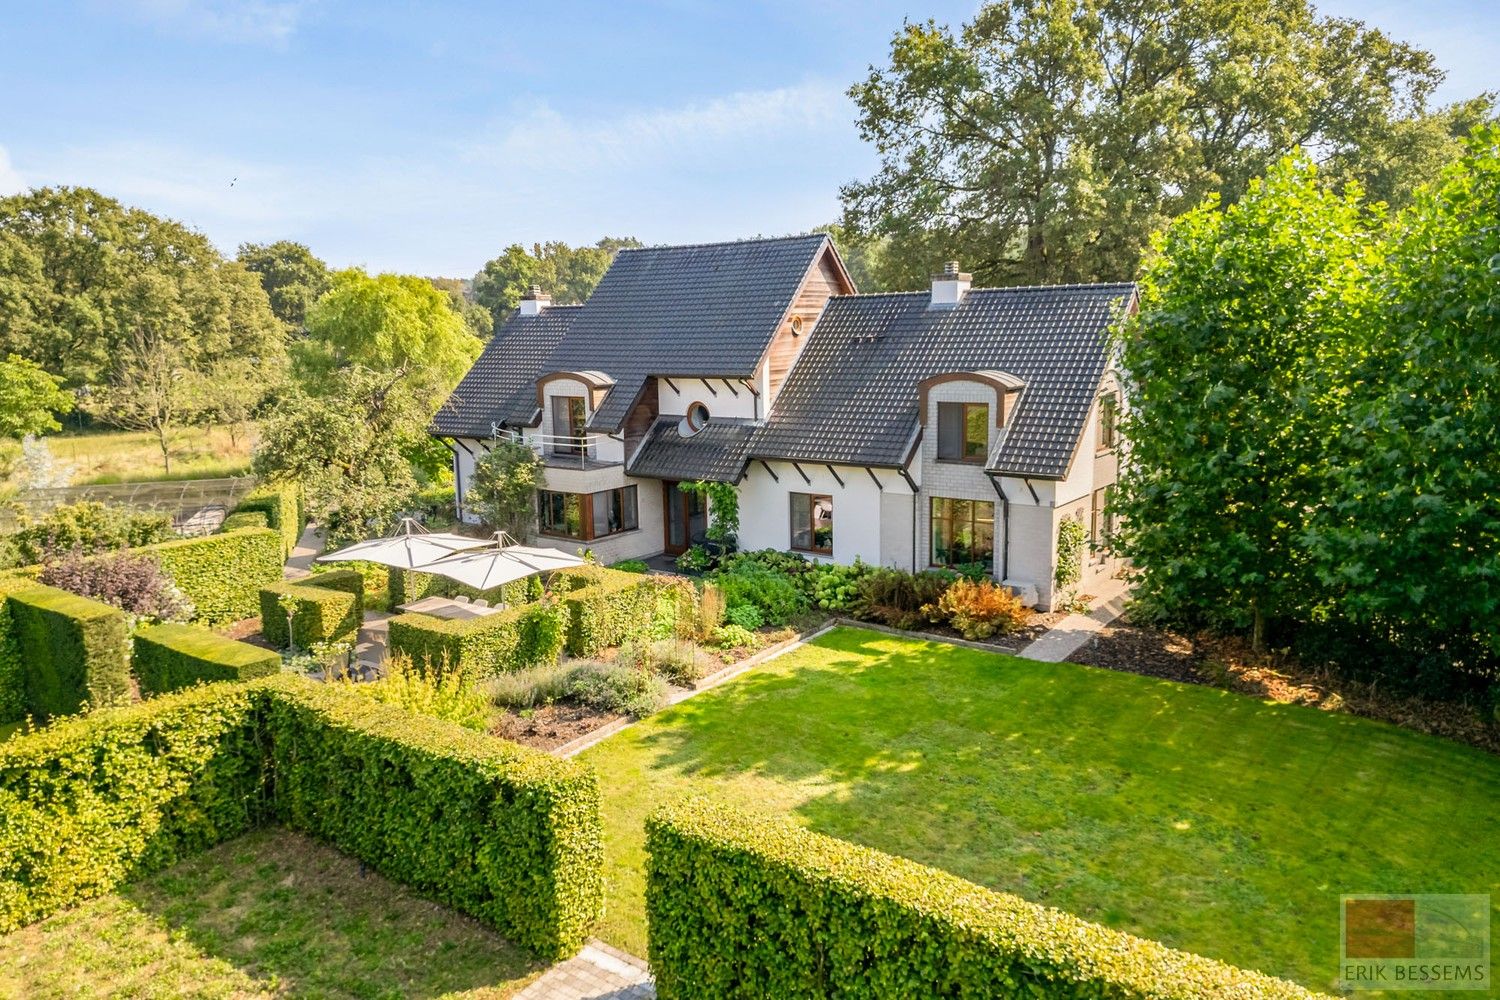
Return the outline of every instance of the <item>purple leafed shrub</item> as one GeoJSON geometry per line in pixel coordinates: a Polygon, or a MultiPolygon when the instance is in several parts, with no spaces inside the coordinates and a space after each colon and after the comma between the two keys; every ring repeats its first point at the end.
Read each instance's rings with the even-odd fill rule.
{"type": "Polygon", "coordinates": [[[177,589],[156,560],[149,555],[124,552],[88,556],[76,550],[44,568],[39,579],[42,583],[109,604],[128,613],[165,621],[186,621],[193,613],[192,606],[177,589]]]}

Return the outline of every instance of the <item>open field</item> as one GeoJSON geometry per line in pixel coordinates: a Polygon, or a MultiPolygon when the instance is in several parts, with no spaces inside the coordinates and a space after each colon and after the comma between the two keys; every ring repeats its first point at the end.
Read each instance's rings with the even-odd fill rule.
{"type": "Polygon", "coordinates": [[[1464,746],[1360,718],[1264,702],[1225,691],[1067,664],[1053,665],[853,629],[841,629],[610,738],[582,755],[601,772],[609,899],[600,937],[635,954],[645,954],[642,821],[656,805],[699,789],[752,808],[782,811],[816,830],[947,869],[971,880],[1185,949],[1327,989],[1337,974],[1340,893],[1394,891],[1489,893],[1500,904],[1500,758],[1464,746]]]}
{"type": "Polygon", "coordinates": [[[239,427],[234,443],[228,430],[222,427],[188,427],[175,432],[171,439],[172,466],[170,475],[163,472],[161,454],[154,435],[147,432],[100,431],[77,434],[53,434],[43,438],[57,462],[74,467],[70,485],[82,485],[174,479],[217,478],[247,474],[256,436],[255,425],[239,427]]]}
{"type": "Polygon", "coordinates": [[[540,965],[478,922],[421,898],[321,844],[286,830],[256,831],[110,894],[0,938],[0,996],[47,1000],[82,997],[295,997],[350,998],[457,997],[486,1000],[509,997],[542,971],[540,965]]]}

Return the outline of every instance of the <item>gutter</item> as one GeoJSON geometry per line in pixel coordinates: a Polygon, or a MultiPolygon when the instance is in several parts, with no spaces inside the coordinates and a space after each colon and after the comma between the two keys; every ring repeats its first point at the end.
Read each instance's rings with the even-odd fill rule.
{"type": "Polygon", "coordinates": [[[1009,550],[1010,546],[1009,513],[1009,500],[1003,489],[1000,477],[989,475],[993,487],[1000,498],[1002,509],[1002,523],[1003,539],[1002,543],[1001,582],[1009,578],[1009,550]]]}

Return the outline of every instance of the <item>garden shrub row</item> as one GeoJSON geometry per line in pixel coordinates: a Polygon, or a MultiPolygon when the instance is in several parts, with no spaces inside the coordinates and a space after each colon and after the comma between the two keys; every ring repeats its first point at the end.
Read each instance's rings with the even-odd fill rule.
{"type": "Polygon", "coordinates": [[[12,738],[0,748],[0,932],[16,928],[263,824],[276,821],[326,840],[381,872],[476,917],[546,959],[576,952],[599,913],[602,899],[602,837],[597,780],[585,766],[376,703],[351,690],[284,675],[246,683],[205,685],[12,738]]]}
{"type": "Polygon", "coordinates": [[[664,585],[652,577],[593,566],[555,573],[550,584],[565,612],[566,633],[565,644],[569,654],[575,656],[595,656],[607,648],[620,645],[628,639],[666,635],[680,610],[675,605],[675,589],[667,600],[662,600],[664,585]]]}
{"type": "Polygon", "coordinates": [[[511,940],[549,959],[576,952],[601,910],[603,886],[599,791],[594,773],[582,765],[367,699],[357,694],[305,683],[280,689],[270,701],[267,719],[277,818],[286,825],[320,837],[385,874],[491,925],[511,940]]]}
{"type": "Polygon", "coordinates": [[[307,649],[316,643],[345,638],[358,632],[363,616],[363,577],[357,571],[345,570],[322,573],[297,581],[280,581],[262,587],[259,592],[259,608],[263,636],[275,646],[285,649],[294,642],[298,649],[307,649]],[[281,603],[283,597],[296,601],[290,624],[287,612],[281,603]]]}
{"type": "Polygon", "coordinates": [[[554,601],[544,601],[512,607],[494,614],[468,619],[442,619],[417,613],[398,615],[389,621],[389,647],[393,653],[405,653],[422,670],[455,670],[473,680],[556,662],[563,646],[564,609],[554,601]]]}
{"type": "Polygon", "coordinates": [[[86,704],[95,708],[119,704],[129,695],[129,637],[125,615],[115,607],[52,587],[28,582],[9,593],[5,599],[20,661],[26,712],[41,718],[78,713],[86,704]]]}
{"type": "Polygon", "coordinates": [[[8,597],[10,593],[18,589],[35,586],[31,581],[13,577],[0,577],[0,723],[16,721],[24,718],[26,711],[26,695],[23,660],[13,616],[10,610],[8,597]]]}
{"type": "Polygon", "coordinates": [[[221,533],[248,527],[266,528],[270,527],[269,520],[266,512],[258,510],[234,512],[226,516],[220,527],[221,533]]]}
{"type": "Polygon", "coordinates": [[[649,956],[659,998],[716,997],[1022,997],[1181,1000],[1216,997],[1246,1000],[1289,1000],[1319,996],[1293,984],[1095,925],[1061,911],[985,889],[945,872],[802,829],[784,818],[755,817],[700,798],[660,811],[647,820],[647,915],[650,929],[649,956]]]}
{"type": "Polygon", "coordinates": [[[199,683],[223,680],[241,681],[278,673],[281,667],[281,657],[275,651],[220,636],[199,627],[172,623],[164,623],[139,629],[134,636],[132,668],[143,694],[158,695],[199,683]]]}
{"type": "Polygon", "coordinates": [[[278,532],[265,528],[243,528],[224,533],[195,538],[185,538],[128,550],[153,555],[173,582],[196,609],[194,620],[209,626],[217,626],[253,617],[259,612],[258,591],[263,585],[281,579],[284,559],[278,532]]]}
{"type": "Polygon", "coordinates": [[[493,603],[516,604],[540,598],[542,591],[541,580],[535,576],[487,590],[479,590],[437,575],[390,566],[388,570],[388,591],[391,608],[430,596],[483,598],[493,603]]]}
{"type": "MultiPolygon", "coordinates": [[[[295,547],[305,527],[306,519],[301,500],[300,488],[296,484],[272,483],[258,486],[242,498],[231,513],[231,517],[252,512],[264,513],[267,526],[276,530],[280,536],[284,559],[295,547]]],[[[229,524],[226,518],[226,531],[229,524]]]]}

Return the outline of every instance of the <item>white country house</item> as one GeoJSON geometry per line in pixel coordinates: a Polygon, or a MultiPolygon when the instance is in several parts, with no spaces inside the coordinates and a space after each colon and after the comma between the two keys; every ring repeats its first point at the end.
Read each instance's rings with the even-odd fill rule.
{"type": "Polygon", "coordinates": [[[585,304],[556,306],[535,290],[503,324],[435,418],[431,432],[450,444],[461,499],[477,458],[501,438],[524,440],[545,457],[545,488],[538,494],[538,533],[552,546],[592,549],[604,562],[681,552],[704,534],[708,515],[697,495],[678,484],[704,479],[734,484],[740,496],[739,546],[799,551],[814,560],[854,561],[912,569],[977,562],[1043,609],[1051,607],[1059,525],[1065,517],[1082,520],[1092,536],[1083,586],[1120,569],[1104,545],[1104,513],[1122,448],[1114,426],[1123,400],[1106,333],[1117,313],[1134,307],[1134,286],[1125,283],[978,290],[952,263],[922,292],[859,295],[828,236],[809,236],[623,250],[585,304]]]}

